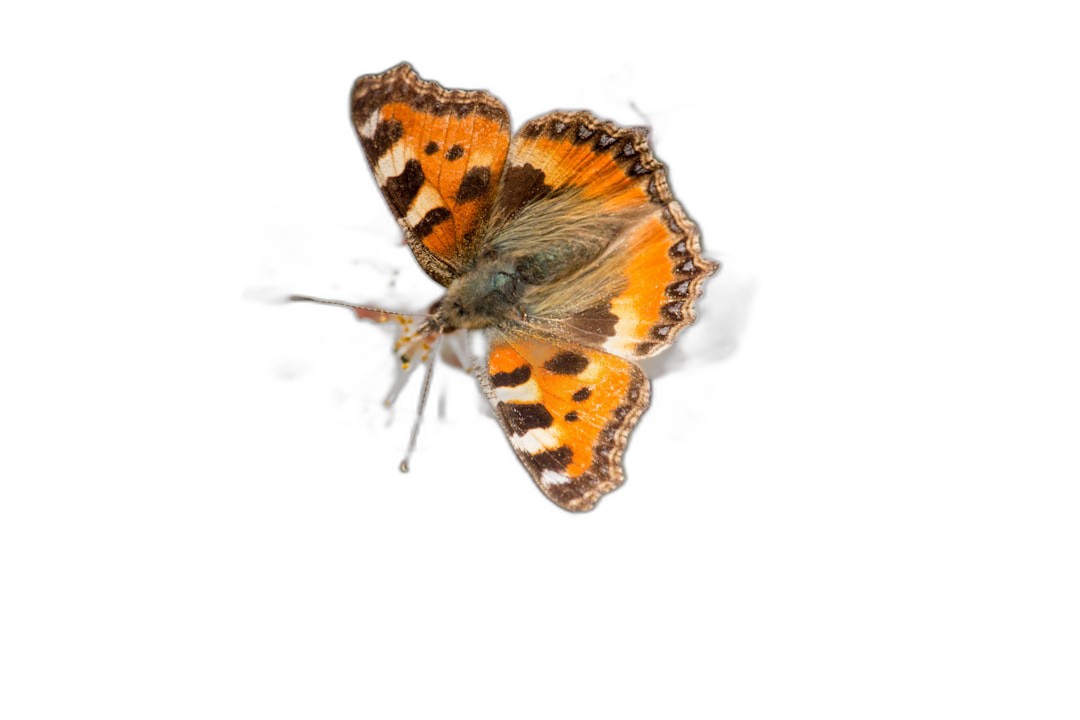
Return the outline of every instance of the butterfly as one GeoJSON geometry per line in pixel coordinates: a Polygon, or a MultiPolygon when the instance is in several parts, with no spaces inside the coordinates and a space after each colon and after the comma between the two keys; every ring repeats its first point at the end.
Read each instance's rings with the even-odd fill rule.
{"type": "Polygon", "coordinates": [[[662,352],[694,319],[693,304],[705,279],[720,266],[701,257],[698,230],[672,195],[665,169],[649,149],[645,128],[620,127],[584,111],[550,113],[527,122],[511,136],[508,111],[494,96],[482,91],[449,90],[419,77],[407,63],[356,80],[351,96],[352,119],[373,174],[421,269],[447,290],[416,328],[405,315],[351,305],[361,317],[383,321],[397,317],[406,329],[395,346],[406,366],[418,353],[428,359],[435,344],[458,330],[481,331],[487,340],[486,356],[476,369],[479,382],[516,454],[546,496],[566,510],[585,511],[623,482],[622,456],[630,433],[649,403],[650,383],[636,360],[662,352]]]}

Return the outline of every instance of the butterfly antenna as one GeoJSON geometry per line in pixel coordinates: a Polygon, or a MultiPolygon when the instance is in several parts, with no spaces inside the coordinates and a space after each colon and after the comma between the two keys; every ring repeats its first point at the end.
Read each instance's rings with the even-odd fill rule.
{"type": "Polygon", "coordinates": [[[297,295],[291,295],[287,300],[295,302],[309,302],[328,305],[332,305],[345,307],[368,314],[373,319],[383,319],[375,316],[384,316],[388,317],[395,316],[414,318],[422,318],[427,319],[431,317],[431,314],[415,313],[406,313],[394,311],[389,311],[371,307],[352,304],[342,301],[322,299],[309,296],[297,295]]]}
{"type": "Polygon", "coordinates": [[[439,334],[431,350],[425,359],[427,367],[426,366],[424,381],[418,405],[416,418],[412,428],[408,447],[404,458],[398,468],[405,474],[409,471],[409,459],[416,445],[421,422],[429,393],[435,362],[443,337],[439,334]]]}

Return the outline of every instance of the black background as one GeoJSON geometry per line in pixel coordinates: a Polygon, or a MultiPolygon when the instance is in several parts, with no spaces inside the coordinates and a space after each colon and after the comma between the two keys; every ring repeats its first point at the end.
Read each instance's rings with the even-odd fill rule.
{"type": "Polygon", "coordinates": [[[233,278],[226,393],[220,401],[221,446],[228,448],[226,479],[206,483],[199,513],[240,562],[291,563],[322,573],[337,567],[466,567],[479,557],[500,571],[527,567],[545,575],[607,567],[632,571],[642,563],[677,574],[768,573],[778,565],[806,572],[820,555],[855,552],[851,541],[886,515],[888,491],[872,484],[877,460],[854,460],[864,446],[859,412],[835,378],[862,363],[851,349],[853,333],[834,312],[835,278],[858,265],[859,244],[852,235],[868,199],[859,170],[865,127],[876,112],[858,50],[837,51],[790,28],[781,37],[762,27],[745,37],[734,27],[706,40],[643,30],[557,50],[539,38],[489,46],[463,43],[450,53],[430,42],[372,45],[361,40],[370,29],[337,28],[333,36],[288,32],[266,39],[234,65],[224,94],[239,117],[223,168],[234,225],[223,251],[233,278]],[[570,515],[544,497],[516,458],[495,421],[484,416],[472,380],[440,367],[410,473],[398,472],[415,409],[416,389],[402,396],[391,423],[379,404],[390,383],[389,339],[343,310],[281,301],[293,293],[357,302],[391,296],[420,303],[438,293],[410,258],[364,164],[349,126],[349,96],[355,78],[403,63],[448,89],[487,90],[508,104],[515,126],[550,109],[585,108],[624,124],[651,123],[653,150],[669,169],[674,193],[700,229],[706,254],[725,262],[724,280],[754,295],[742,335],[733,351],[652,381],[652,401],[626,452],[626,484],[587,515],[570,515]],[[437,396],[445,396],[446,420],[437,419],[437,396]]]}

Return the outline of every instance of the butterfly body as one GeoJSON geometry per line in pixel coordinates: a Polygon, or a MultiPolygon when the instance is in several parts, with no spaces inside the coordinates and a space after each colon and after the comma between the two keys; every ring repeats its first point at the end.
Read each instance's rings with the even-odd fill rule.
{"type": "Polygon", "coordinates": [[[405,63],[385,72],[358,78],[352,94],[352,118],[373,173],[420,266],[447,291],[417,335],[431,337],[461,329],[484,331],[489,352],[478,378],[513,449],[546,495],[567,510],[587,510],[624,480],[621,459],[629,433],[650,400],[648,380],[634,360],[661,352],[694,318],[693,303],[704,280],[719,266],[701,257],[697,230],[671,194],[663,165],[653,157],[642,128],[622,128],[584,112],[554,112],[528,122],[511,138],[508,113],[497,99],[481,91],[449,90],[420,78],[405,63]]]}
{"type": "Polygon", "coordinates": [[[600,258],[616,239],[626,220],[617,216],[605,216],[587,203],[574,198],[562,199],[555,197],[548,203],[524,211],[480,239],[477,255],[451,283],[441,308],[445,308],[445,328],[481,329],[530,317],[570,316],[577,310],[599,303],[611,292],[619,277],[615,267],[622,262],[617,254],[600,258]],[[611,282],[596,282],[600,278],[608,278],[611,282]],[[574,217],[575,206],[581,217],[574,217]]]}

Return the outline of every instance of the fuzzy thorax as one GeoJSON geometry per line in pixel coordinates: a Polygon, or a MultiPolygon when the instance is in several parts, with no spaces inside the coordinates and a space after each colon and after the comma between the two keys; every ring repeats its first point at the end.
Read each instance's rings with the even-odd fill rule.
{"type": "Polygon", "coordinates": [[[591,307],[615,294],[622,280],[621,265],[625,260],[612,250],[618,245],[622,232],[638,218],[634,215],[606,213],[599,201],[585,198],[572,190],[554,194],[544,202],[531,205],[501,225],[490,229],[480,242],[481,251],[471,267],[464,270],[451,284],[437,311],[436,320],[446,330],[459,328],[480,329],[523,320],[531,316],[549,317],[556,307],[566,316],[591,307]]]}
{"type": "Polygon", "coordinates": [[[513,265],[505,262],[489,262],[478,262],[472,269],[455,279],[448,288],[447,294],[436,308],[436,323],[446,332],[461,328],[470,329],[481,329],[500,324],[511,319],[520,319],[522,313],[519,307],[521,296],[522,282],[513,265]]]}

